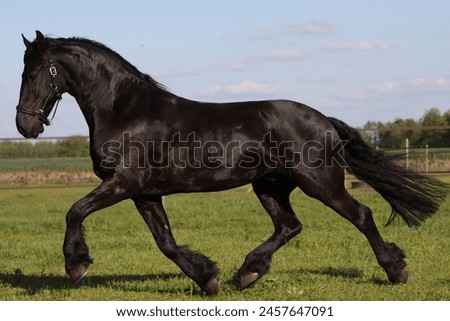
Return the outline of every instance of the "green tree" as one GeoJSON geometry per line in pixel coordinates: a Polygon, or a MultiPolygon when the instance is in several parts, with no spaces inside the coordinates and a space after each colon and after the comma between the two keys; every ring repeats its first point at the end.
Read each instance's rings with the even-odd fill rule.
{"type": "MultiPolygon", "coordinates": [[[[448,129],[445,131],[444,138],[444,144],[447,145],[443,147],[448,147],[450,144],[450,129],[448,129]]],[[[450,126],[450,109],[445,113],[444,113],[443,117],[445,120],[445,124],[448,126],[450,126]]]]}
{"type": "Polygon", "coordinates": [[[450,110],[442,114],[438,108],[432,108],[424,112],[423,117],[418,120],[398,118],[391,122],[384,123],[380,122],[368,121],[363,127],[362,136],[373,146],[378,146],[385,149],[399,149],[405,147],[406,138],[408,138],[412,148],[423,147],[427,145],[430,147],[450,147],[450,129],[431,129],[421,130],[421,127],[450,125],[450,110]]]}
{"type": "Polygon", "coordinates": [[[86,138],[77,136],[72,137],[68,138],[61,141],[57,142],[57,147],[58,155],[56,156],[63,157],[84,157],[89,156],[89,143],[86,138]]]}
{"type": "MultiPolygon", "coordinates": [[[[427,145],[431,147],[447,147],[448,141],[445,141],[445,137],[447,133],[447,130],[422,130],[420,140],[418,141],[418,145],[423,146],[427,145]]],[[[427,110],[424,115],[421,119],[421,126],[442,126],[447,125],[447,121],[444,115],[436,108],[432,108],[427,110]]]]}

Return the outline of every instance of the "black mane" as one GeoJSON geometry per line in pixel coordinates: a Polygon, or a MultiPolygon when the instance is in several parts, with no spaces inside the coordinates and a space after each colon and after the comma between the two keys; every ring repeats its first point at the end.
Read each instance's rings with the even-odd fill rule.
{"type": "Polygon", "coordinates": [[[72,43],[77,44],[83,46],[88,46],[104,52],[108,55],[118,60],[123,64],[128,67],[131,72],[139,76],[143,80],[152,86],[153,86],[162,90],[168,90],[167,87],[158,82],[149,75],[141,72],[132,64],[125,59],[119,54],[105,45],[99,42],[85,38],[78,37],[62,38],[51,38],[47,37],[49,48],[54,48],[62,46],[67,43],[72,43]]]}

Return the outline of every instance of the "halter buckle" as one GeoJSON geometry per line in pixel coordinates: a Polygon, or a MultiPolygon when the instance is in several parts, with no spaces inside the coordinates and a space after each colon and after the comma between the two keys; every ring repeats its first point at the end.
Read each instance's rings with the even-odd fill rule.
{"type": "Polygon", "coordinates": [[[56,67],[52,64],[51,65],[49,68],[49,72],[52,77],[56,77],[57,73],[57,71],[56,67]]]}

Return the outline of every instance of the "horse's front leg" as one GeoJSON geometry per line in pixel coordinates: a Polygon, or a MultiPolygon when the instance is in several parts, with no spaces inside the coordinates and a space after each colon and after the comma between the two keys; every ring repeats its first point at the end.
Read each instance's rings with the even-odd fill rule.
{"type": "Polygon", "coordinates": [[[216,294],[219,290],[219,273],[214,263],[207,257],[197,252],[190,251],[184,246],[178,246],[172,234],[168,219],[165,212],[160,196],[141,196],[138,198],[134,199],[137,208],[150,229],[160,250],[170,259],[177,264],[186,275],[195,281],[204,292],[210,295],[216,294]]]}
{"type": "Polygon", "coordinates": [[[89,255],[88,247],[84,239],[83,227],[82,224],[84,220],[89,214],[117,203],[132,196],[131,192],[136,189],[136,185],[128,184],[124,186],[123,180],[119,179],[117,174],[102,182],[99,186],[86,196],[73,205],[67,214],[66,219],[66,233],[63,247],[63,251],[65,258],[65,269],[74,285],[86,275],[88,266],[93,262],[89,255]]]}

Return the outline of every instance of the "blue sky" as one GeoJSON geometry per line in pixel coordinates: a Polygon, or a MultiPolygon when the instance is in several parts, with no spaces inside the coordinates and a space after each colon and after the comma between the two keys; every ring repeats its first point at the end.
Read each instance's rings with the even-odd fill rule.
{"type": "MultiPolygon", "coordinates": [[[[327,115],[336,117],[354,126],[361,126],[369,120],[390,121],[398,117],[419,119],[427,108],[436,107],[444,111],[450,109],[450,25],[448,17],[450,2],[433,0],[423,1],[345,1],[302,1],[298,0],[256,1],[235,0],[219,1],[84,1],[27,1],[15,0],[2,7],[0,14],[0,54],[0,137],[19,137],[14,120],[23,67],[22,62],[24,47],[20,36],[23,32],[28,39],[34,39],[36,28],[49,36],[65,37],[76,36],[89,38],[106,44],[142,71],[151,75],[177,95],[196,100],[218,102],[285,98],[305,103],[327,115]]],[[[73,99],[65,94],[53,123],[42,136],[88,135],[88,131],[81,113],[73,99]]]]}

